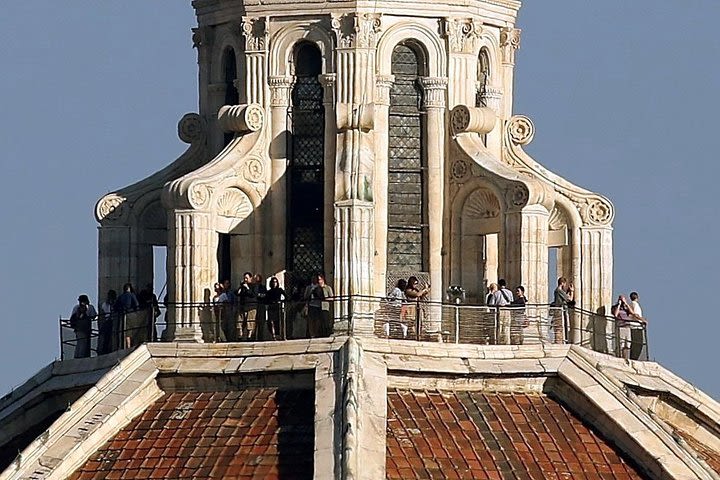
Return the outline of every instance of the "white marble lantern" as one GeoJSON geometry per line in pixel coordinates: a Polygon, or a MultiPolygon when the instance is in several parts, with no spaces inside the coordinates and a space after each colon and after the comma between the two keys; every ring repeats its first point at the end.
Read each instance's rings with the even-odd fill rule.
{"type": "MultiPolygon", "coordinates": [[[[531,302],[548,303],[549,282],[562,275],[575,284],[578,307],[599,312],[611,303],[613,204],[606,198],[576,186],[541,166],[522,149],[534,138],[534,125],[527,117],[512,114],[515,55],[522,38],[514,23],[521,4],[516,0],[472,0],[452,3],[432,1],[318,2],[312,1],[194,0],[198,23],[192,37],[198,53],[200,112],[182,118],[178,135],[191,146],[180,158],[151,177],[102,197],[96,207],[99,230],[99,292],[120,288],[126,280],[141,285],[152,279],[152,246],[167,245],[168,297],[172,302],[201,302],[213,282],[229,277],[236,286],[246,270],[279,277],[288,284],[322,269],[338,295],[384,295],[397,278],[414,273],[432,284],[432,299],[441,300],[447,285],[463,285],[471,301],[481,300],[487,284],[504,277],[511,286],[524,284],[531,302]],[[556,249],[557,271],[548,272],[550,250],[556,249]]],[[[177,338],[199,338],[197,320],[189,309],[178,321],[177,338]]]]}

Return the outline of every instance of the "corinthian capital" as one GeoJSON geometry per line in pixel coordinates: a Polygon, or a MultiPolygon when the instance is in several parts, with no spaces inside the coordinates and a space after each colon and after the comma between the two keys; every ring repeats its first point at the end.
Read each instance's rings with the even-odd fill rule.
{"type": "Polygon", "coordinates": [[[482,30],[480,22],[471,18],[445,18],[443,21],[443,31],[448,40],[449,48],[451,53],[474,53],[475,43],[482,30]]]}
{"type": "Polygon", "coordinates": [[[381,25],[381,14],[367,13],[359,13],[357,14],[331,14],[331,26],[336,36],[338,48],[375,48],[381,25]]]}
{"type": "Polygon", "coordinates": [[[241,26],[242,33],[245,39],[245,49],[246,53],[257,52],[261,52],[265,51],[267,41],[267,31],[265,18],[243,16],[241,26]]]}
{"type": "Polygon", "coordinates": [[[270,107],[285,107],[289,105],[291,88],[294,80],[290,77],[282,76],[271,76],[268,80],[270,91],[270,107]]]}
{"type": "Polygon", "coordinates": [[[515,51],[520,47],[521,37],[521,30],[516,28],[510,28],[506,27],[501,30],[500,39],[500,44],[503,56],[503,63],[510,64],[514,64],[515,60],[515,51]]]}

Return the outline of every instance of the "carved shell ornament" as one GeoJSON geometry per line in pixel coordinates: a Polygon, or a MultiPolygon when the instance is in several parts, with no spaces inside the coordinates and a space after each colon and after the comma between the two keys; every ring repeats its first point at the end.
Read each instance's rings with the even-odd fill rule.
{"type": "Polygon", "coordinates": [[[116,194],[111,194],[102,199],[99,203],[96,210],[96,216],[98,221],[111,220],[116,220],[122,217],[125,212],[125,205],[126,199],[116,194]]]}
{"type": "Polygon", "coordinates": [[[507,132],[512,142],[521,145],[528,145],[532,140],[535,133],[535,128],[533,123],[528,117],[520,115],[512,117],[508,123],[507,132]]]}
{"type": "Polygon", "coordinates": [[[247,194],[238,188],[227,188],[217,200],[217,209],[218,215],[225,217],[243,219],[250,215],[252,211],[252,204],[247,194]]]}
{"type": "Polygon", "coordinates": [[[204,126],[202,117],[195,113],[188,113],[182,117],[178,124],[178,137],[184,142],[190,144],[202,138],[204,131],[204,126]]]}
{"type": "Polygon", "coordinates": [[[491,191],[485,188],[479,188],[470,195],[465,202],[463,211],[464,215],[471,219],[484,219],[495,218],[499,216],[501,207],[495,194],[491,191]]]}

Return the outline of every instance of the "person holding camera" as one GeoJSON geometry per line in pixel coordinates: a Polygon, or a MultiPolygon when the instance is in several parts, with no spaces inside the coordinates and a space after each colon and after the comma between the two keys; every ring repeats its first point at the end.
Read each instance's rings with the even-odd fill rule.
{"type": "Polygon", "coordinates": [[[70,318],[70,325],[75,334],[76,342],[74,358],[85,358],[90,357],[91,343],[92,320],[97,316],[97,312],[90,302],[88,296],[83,294],[78,297],[78,304],[74,306],[70,318]]]}

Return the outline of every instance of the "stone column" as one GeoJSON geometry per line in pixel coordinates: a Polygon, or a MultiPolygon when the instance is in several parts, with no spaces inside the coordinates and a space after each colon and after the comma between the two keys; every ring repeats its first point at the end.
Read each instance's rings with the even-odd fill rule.
{"type": "Polygon", "coordinates": [[[227,85],[223,83],[213,83],[208,85],[208,100],[210,107],[213,111],[210,112],[206,118],[208,129],[208,145],[210,149],[210,158],[214,157],[222,148],[224,144],[224,132],[218,126],[217,114],[220,107],[224,105],[227,88],[227,85]]]}
{"type": "Polygon", "coordinates": [[[275,275],[286,268],[286,233],[287,181],[285,177],[287,170],[287,149],[289,137],[288,112],[293,81],[291,77],[278,76],[269,78],[270,90],[270,146],[271,170],[271,183],[269,195],[271,206],[270,250],[272,254],[272,259],[270,263],[271,270],[275,275]]]}
{"type": "Polygon", "coordinates": [[[180,305],[168,311],[168,337],[178,341],[189,341],[202,342],[202,334],[199,322],[199,308],[186,306],[190,304],[198,304],[204,301],[204,289],[211,288],[218,275],[216,255],[217,249],[217,236],[211,225],[211,213],[192,210],[176,210],[169,215],[169,240],[167,260],[168,284],[168,292],[170,301],[180,305]]]}
{"type": "Polygon", "coordinates": [[[429,231],[429,265],[431,289],[431,299],[437,301],[443,299],[443,274],[442,270],[443,240],[444,182],[445,142],[447,131],[445,119],[447,78],[431,77],[423,77],[420,82],[424,90],[424,95],[426,115],[426,128],[427,176],[427,204],[429,231]]]}
{"type": "Polygon", "coordinates": [[[394,82],[394,74],[376,77],[375,104],[375,128],[374,132],[375,152],[374,196],[375,210],[375,254],[374,258],[375,276],[375,288],[374,295],[383,296],[387,293],[386,289],[387,285],[386,271],[387,267],[387,233],[388,183],[388,145],[390,90],[394,82]]]}
{"type": "Polygon", "coordinates": [[[330,286],[334,284],[335,271],[330,268],[334,266],[333,258],[334,242],[330,241],[334,234],[334,217],[333,213],[335,193],[335,166],[337,134],[335,104],[335,92],[336,74],[322,74],[318,79],[323,88],[323,101],[325,118],[324,135],[324,204],[323,208],[324,216],[324,261],[327,274],[326,280],[330,286]]]}
{"type": "Polygon", "coordinates": [[[534,286],[527,289],[528,303],[546,303],[548,270],[548,254],[547,239],[549,212],[541,205],[528,205],[517,211],[511,211],[505,214],[503,236],[505,261],[503,275],[511,289],[517,285],[534,286]]]}
{"type": "Polygon", "coordinates": [[[236,81],[236,87],[246,87],[244,92],[238,91],[240,99],[245,98],[247,103],[256,103],[264,106],[265,93],[266,83],[266,70],[267,20],[261,17],[245,17],[242,17],[242,32],[245,39],[246,71],[246,77],[244,81],[236,81]]]}

